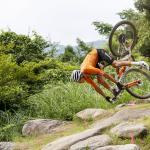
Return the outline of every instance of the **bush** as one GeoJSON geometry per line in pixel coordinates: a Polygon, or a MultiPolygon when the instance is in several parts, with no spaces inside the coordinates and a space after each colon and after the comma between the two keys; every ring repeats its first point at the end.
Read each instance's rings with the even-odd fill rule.
{"type": "Polygon", "coordinates": [[[24,111],[20,110],[16,112],[15,111],[11,112],[13,111],[0,111],[0,141],[9,141],[14,139],[14,137],[18,136],[16,135],[21,135],[21,132],[24,122],[28,120],[29,118],[29,114],[27,114],[27,111],[24,111]]]}
{"type": "Polygon", "coordinates": [[[78,112],[84,109],[89,108],[101,108],[106,109],[111,108],[122,102],[127,101],[129,101],[131,97],[129,94],[125,93],[125,94],[122,99],[115,104],[111,104],[105,101],[102,96],[101,96],[94,90],[88,85],[84,84],[69,83],[65,84],[60,83],[59,85],[47,85],[46,89],[42,92],[30,97],[29,96],[28,103],[30,103],[31,116],[36,117],[52,118],[59,119],[68,120],[72,120],[74,115],[78,112]]]}

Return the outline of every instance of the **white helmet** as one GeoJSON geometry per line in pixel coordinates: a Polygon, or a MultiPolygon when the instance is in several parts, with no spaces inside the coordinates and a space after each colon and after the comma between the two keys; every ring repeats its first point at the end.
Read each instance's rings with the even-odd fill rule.
{"type": "Polygon", "coordinates": [[[74,70],[71,75],[71,79],[72,81],[79,82],[80,80],[83,76],[83,75],[80,70],[74,70]]]}

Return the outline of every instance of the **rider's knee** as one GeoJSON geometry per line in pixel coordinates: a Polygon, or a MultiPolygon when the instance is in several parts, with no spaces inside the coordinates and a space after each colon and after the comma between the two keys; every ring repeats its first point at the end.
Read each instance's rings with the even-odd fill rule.
{"type": "Polygon", "coordinates": [[[114,60],[112,64],[113,67],[119,67],[120,65],[120,63],[116,60],[114,60]]]}

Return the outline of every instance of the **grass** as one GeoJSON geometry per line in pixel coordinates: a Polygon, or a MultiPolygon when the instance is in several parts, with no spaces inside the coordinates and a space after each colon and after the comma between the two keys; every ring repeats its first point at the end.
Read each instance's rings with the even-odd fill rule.
{"type": "MultiPolygon", "coordinates": [[[[135,140],[135,144],[139,145],[142,150],[149,150],[150,148],[150,133],[148,133],[147,136],[146,136],[143,138],[136,137],[135,140]]],[[[113,143],[111,144],[116,145],[120,145],[129,144],[131,143],[131,139],[125,139],[119,138],[115,136],[111,136],[113,139],[113,143]]],[[[147,127],[149,132],[150,132],[150,117],[144,117],[144,118],[136,120],[137,124],[138,122],[141,123],[142,123],[147,127]]]]}
{"type": "Polygon", "coordinates": [[[63,137],[71,135],[76,133],[81,132],[89,128],[89,127],[91,123],[89,122],[84,122],[74,121],[72,122],[71,122],[63,127],[63,129],[62,129],[58,132],[56,132],[51,134],[43,135],[28,137],[20,137],[20,136],[15,138],[14,141],[15,143],[16,141],[17,145],[15,150],[40,150],[42,147],[43,146],[61,137],[63,137]]]}
{"type": "MultiPolygon", "coordinates": [[[[49,135],[42,135],[34,137],[35,136],[29,137],[16,137],[14,141],[18,143],[17,144],[16,150],[40,150],[42,147],[43,146],[61,137],[62,137],[74,134],[80,132],[81,132],[89,128],[92,122],[82,122],[78,120],[74,120],[76,121],[71,122],[63,127],[63,130],[58,131],[60,132],[53,133],[49,135]]],[[[113,140],[112,139],[112,144],[115,145],[120,145],[129,144],[131,143],[131,139],[125,139],[119,138],[110,134],[109,131],[113,126],[109,127],[111,128],[108,128],[101,133],[102,134],[106,134],[110,135],[113,140]]],[[[145,138],[141,139],[142,138],[135,138],[135,144],[139,145],[142,150],[149,150],[150,148],[150,134],[148,134],[145,138]]],[[[144,117],[144,118],[136,120],[137,123],[144,123],[148,128],[150,132],[150,117],[144,117]]]]}
{"type": "MultiPolygon", "coordinates": [[[[111,104],[105,101],[103,97],[99,95],[99,94],[88,85],[84,84],[80,84],[78,84],[68,83],[64,85],[64,84],[56,86],[52,88],[48,88],[43,91],[42,93],[35,95],[29,98],[31,113],[34,112],[33,116],[41,116],[45,118],[54,118],[66,120],[72,120],[73,116],[78,112],[84,109],[89,108],[95,108],[110,109],[121,103],[126,102],[128,102],[131,97],[129,94],[125,92],[122,96],[115,104],[111,104]]],[[[110,92],[106,91],[107,95],[110,95],[110,92]]]]}
{"type": "MultiPolygon", "coordinates": [[[[8,141],[12,140],[16,142],[21,146],[21,150],[26,149],[33,147],[33,149],[39,149],[41,145],[43,145],[60,137],[72,134],[86,129],[91,122],[85,123],[81,125],[81,122],[77,123],[78,121],[73,122],[68,128],[68,131],[64,131],[50,135],[45,135],[37,137],[21,137],[21,130],[23,125],[27,120],[39,118],[54,119],[58,119],[72,121],[76,113],[84,109],[89,108],[100,108],[109,110],[110,113],[114,112],[113,108],[117,105],[122,103],[129,102],[129,100],[136,100],[126,92],[124,92],[120,99],[114,104],[110,104],[103,99],[99,94],[88,85],[84,84],[78,84],[68,83],[66,84],[60,84],[53,86],[51,85],[46,88],[40,93],[30,97],[27,102],[29,106],[26,110],[23,110],[16,112],[12,115],[8,112],[3,113],[0,118],[1,124],[1,128],[4,128],[4,132],[0,136],[0,140],[3,141],[3,140],[8,141]],[[15,127],[13,126],[15,123],[15,127]],[[87,124],[87,126],[84,125],[87,124]]],[[[136,107],[143,108],[149,108],[150,104],[144,104],[141,106],[136,107]]],[[[110,94],[108,91],[104,91],[109,95],[110,94]]]]}

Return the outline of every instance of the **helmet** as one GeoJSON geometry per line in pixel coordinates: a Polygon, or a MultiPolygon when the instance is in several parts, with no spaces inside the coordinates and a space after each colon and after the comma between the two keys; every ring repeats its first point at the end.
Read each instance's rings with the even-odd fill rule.
{"type": "Polygon", "coordinates": [[[83,76],[83,75],[80,70],[74,70],[71,75],[71,80],[76,82],[80,82],[79,81],[83,76]]]}

